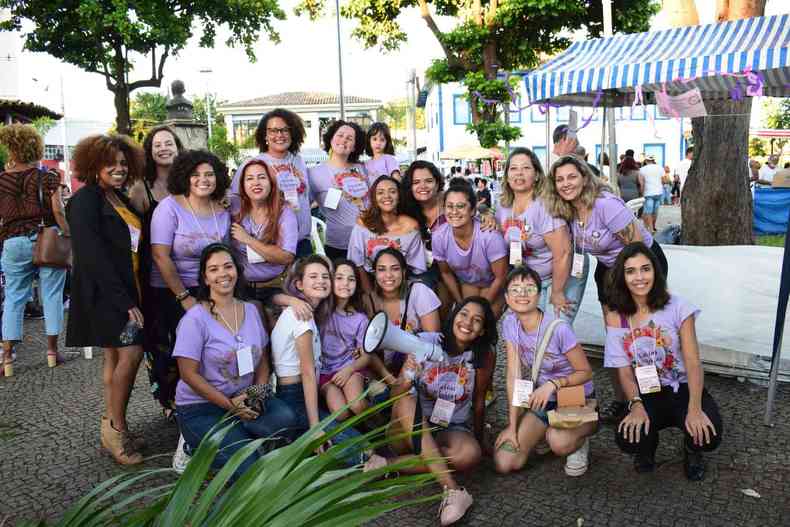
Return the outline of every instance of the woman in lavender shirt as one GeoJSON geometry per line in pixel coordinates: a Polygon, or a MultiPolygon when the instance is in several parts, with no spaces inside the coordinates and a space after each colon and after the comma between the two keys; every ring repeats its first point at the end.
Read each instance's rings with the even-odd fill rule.
{"type": "Polygon", "coordinates": [[[514,242],[520,242],[521,258],[523,263],[538,272],[542,285],[539,308],[544,311],[548,300],[554,306],[555,314],[573,323],[584,288],[574,286],[569,280],[572,258],[570,237],[567,223],[562,219],[551,216],[539,195],[546,178],[539,160],[531,149],[520,147],[512,150],[505,165],[505,173],[499,205],[495,214],[502,233],[512,254],[514,242]],[[566,298],[566,290],[572,298],[566,298]]]}
{"type": "Polygon", "coordinates": [[[556,408],[556,392],[563,387],[584,385],[585,397],[590,397],[593,391],[591,366],[570,325],[565,320],[558,323],[552,333],[540,365],[534,389],[527,402],[528,410],[522,414],[522,408],[512,404],[517,379],[529,379],[538,347],[555,317],[540,310],[541,279],[536,271],[527,267],[517,267],[508,276],[505,295],[509,309],[502,322],[502,334],[505,341],[508,361],[506,373],[507,399],[509,403],[509,424],[500,434],[496,442],[495,464],[498,472],[507,473],[522,469],[536,444],[544,438],[553,452],[559,456],[566,456],[565,473],[571,476],[582,476],[588,469],[589,436],[597,429],[597,423],[586,423],[570,430],[549,427],[548,412],[556,408]]]}
{"type": "Polygon", "coordinates": [[[495,315],[500,316],[504,305],[502,290],[507,272],[507,248],[502,234],[495,230],[485,232],[481,229],[480,222],[474,215],[476,208],[476,196],[470,185],[461,183],[452,186],[444,194],[444,206],[447,223],[432,233],[433,258],[438,262],[442,281],[448,289],[452,298],[456,303],[469,296],[481,296],[491,302],[495,315]]]}
{"type": "Polygon", "coordinates": [[[399,183],[390,176],[382,176],[373,183],[370,193],[370,205],[360,216],[352,231],[348,246],[348,259],[355,263],[361,270],[361,287],[364,292],[370,292],[372,288],[370,274],[373,270],[372,262],[376,254],[385,247],[392,247],[403,253],[406,258],[410,275],[423,273],[427,270],[425,250],[417,223],[413,218],[401,213],[399,202],[399,183]]]}
{"type": "MultiPolygon", "coordinates": [[[[250,385],[267,385],[270,377],[269,356],[269,339],[256,308],[252,304],[241,301],[243,286],[242,269],[229,246],[216,243],[205,248],[200,258],[196,304],[188,310],[178,325],[176,344],[172,355],[177,358],[181,377],[176,390],[176,413],[180,428],[188,446],[194,451],[213,427],[229,413],[234,426],[222,440],[221,448],[213,462],[214,468],[219,469],[241,448],[255,438],[273,436],[281,430],[294,426],[296,417],[286,404],[275,397],[267,399],[261,407],[251,407],[244,403],[248,396],[244,392],[250,385]]],[[[235,474],[240,475],[258,459],[258,452],[251,452],[235,474]]]]}
{"type": "Polygon", "coordinates": [[[366,134],[366,144],[365,153],[371,158],[364,163],[367,174],[373,177],[386,176],[394,177],[395,172],[400,177],[398,161],[395,156],[395,152],[389,127],[384,122],[376,122],[371,125],[366,134]]]}
{"type": "Polygon", "coordinates": [[[365,134],[356,123],[338,120],[330,124],[323,136],[324,149],[329,153],[329,160],[308,170],[309,187],[312,199],[318,203],[327,225],[325,252],[331,260],[346,257],[350,235],[360,213],[365,207],[369,189],[375,177],[368,178],[364,168],[358,161],[365,148],[365,134]]]}
{"type": "Polygon", "coordinates": [[[715,450],[721,442],[722,422],[716,402],[704,387],[704,373],[701,363],[694,321],[701,311],[676,295],[669,293],[664,275],[654,252],[640,241],[628,245],[620,252],[615,263],[610,300],[612,309],[606,316],[607,333],[604,362],[605,367],[615,368],[629,403],[627,416],[620,422],[615,433],[616,444],[624,451],[635,455],[635,470],[641,473],[654,471],[659,430],[669,427],[681,428],[684,435],[684,471],[688,480],[697,481],[704,479],[705,469],[702,452],[715,450]],[[654,380],[652,389],[648,387],[647,378],[654,380]]]}
{"type": "Polygon", "coordinates": [[[258,159],[252,159],[241,166],[241,182],[239,186],[239,197],[232,199],[233,208],[237,210],[231,230],[234,247],[237,251],[244,268],[248,297],[268,304],[272,297],[281,291],[282,280],[281,276],[287,266],[293,262],[297,247],[298,229],[296,217],[285,201],[278,187],[276,179],[265,161],[258,159]]]}
{"type": "MultiPolygon", "coordinates": [[[[296,257],[306,256],[312,252],[311,235],[312,224],[309,182],[307,176],[307,168],[303,159],[299,152],[305,137],[304,123],[298,115],[286,109],[278,108],[265,114],[261,119],[255,131],[255,141],[261,153],[254,159],[262,159],[268,166],[284,196],[285,203],[296,215],[298,230],[296,257]]],[[[241,166],[235,175],[231,187],[231,193],[238,196],[241,177],[241,166]]]]}
{"type": "MultiPolygon", "coordinates": [[[[592,174],[586,162],[573,155],[567,155],[559,158],[552,166],[548,175],[548,184],[544,186],[543,198],[550,213],[571,223],[574,252],[583,256],[588,254],[596,258],[597,264],[594,276],[597,287],[598,297],[605,318],[607,313],[609,274],[617,256],[628,243],[641,240],[651,249],[658,259],[660,267],[666,277],[668,269],[667,262],[661,247],[620,198],[611,193],[611,189],[592,174]]],[[[616,400],[601,409],[601,418],[606,422],[616,422],[624,415],[626,403],[616,376],[613,381],[616,400]]]]}
{"type": "MultiPolygon", "coordinates": [[[[170,195],[162,200],[154,211],[151,224],[151,244],[153,260],[158,273],[151,273],[151,302],[159,307],[158,316],[148,322],[155,345],[155,361],[171,363],[178,323],[186,311],[196,304],[195,295],[198,285],[200,256],[204,248],[212,243],[227,241],[230,225],[230,215],[220,202],[228,186],[227,168],[219,159],[208,151],[193,151],[182,152],[175,160],[168,176],[168,188],[170,195]]],[[[167,369],[173,377],[168,379],[164,386],[174,391],[179,371],[167,369]]],[[[173,400],[174,393],[163,393],[160,400],[173,400]]],[[[165,371],[160,366],[157,371],[165,371]]]]}

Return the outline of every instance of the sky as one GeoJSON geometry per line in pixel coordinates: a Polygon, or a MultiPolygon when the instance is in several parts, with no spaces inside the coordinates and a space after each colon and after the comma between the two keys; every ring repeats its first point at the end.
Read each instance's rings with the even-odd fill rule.
{"type": "MultiPolygon", "coordinates": [[[[169,58],[165,66],[165,77],[160,90],[148,90],[167,94],[171,81],[179,79],[185,82],[188,97],[199,97],[209,91],[230,102],[289,91],[338,92],[338,62],[335,18],[333,8],[320,20],[315,22],[293,15],[294,0],[285,0],[279,3],[288,16],[287,20],[274,23],[281,36],[281,44],[273,44],[263,36],[255,46],[257,62],[251,63],[242,49],[227,47],[224,43],[227,32],[220,30],[213,49],[199,48],[195,36],[178,56],[169,58]]],[[[399,51],[387,54],[376,49],[366,49],[350,35],[355,22],[341,19],[344,90],[346,95],[377,97],[385,101],[406,97],[406,81],[413,67],[420,77],[432,60],[441,57],[440,47],[415,9],[410,9],[398,20],[408,35],[408,40],[399,51]]],[[[63,77],[66,116],[75,119],[113,121],[115,115],[112,94],[107,90],[102,76],[81,71],[46,54],[23,52],[19,64],[19,92],[21,98],[38,102],[60,110],[60,77],[63,77]]],[[[696,0],[701,23],[713,23],[715,15],[715,0],[696,0]]],[[[785,0],[767,0],[766,15],[790,11],[790,3],[785,0]]],[[[140,69],[129,76],[132,81],[148,75],[149,63],[142,59],[140,69]]],[[[662,29],[664,17],[660,14],[653,20],[652,29],[662,29]]],[[[452,28],[452,19],[438,19],[441,29],[452,28]]]]}

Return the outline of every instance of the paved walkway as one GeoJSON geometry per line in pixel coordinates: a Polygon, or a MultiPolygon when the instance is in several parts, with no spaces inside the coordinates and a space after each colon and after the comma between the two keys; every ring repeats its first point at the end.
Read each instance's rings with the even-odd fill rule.
{"type": "MultiPolygon", "coordinates": [[[[762,426],[766,389],[710,375],[705,382],[720,405],[725,427],[723,446],[709,457],[708,477],[704,483],[688,483],[683,476],[679,432],[662,431],[656,474],[640,476],[634,473],[629,457],[616,450],[610,428],[603,428],[592,440],[592,466],[586,475],[577,479],[565,477],[562,459],[548,456],[531,460],[525,471],[509,476],[497,476],[489,459],[471,475],[460,477],[477,501],[462,525],[485,526],[543,525],[548,526],[610,525],[615,526],[788,526],[790,505],[790,386],[779,388],[774,429],[762,426]],[[746,497],[740,489],[755,489],[762,498],[746,497]]],[[[0,525],[7,527],[22,519],[55,518],[98,483],[125,470],[99,451],[98,445],[101,402],[100,353],[92,361],[74,356],[62,367],[47,369],[42,334],[43,323],[26,322],[27,336],[19,351],[15,378],[0,378],[0,525]]],[[[151,448],[145,468],[167,467],[178,436],[175,426],[166,422],[149,395],[146,374],[141,369],[129,408],[131,426],[143,433],[151,448]]],[[[437,526],[436,504],[392,513],[372,525],[437,526]]],[[[506,423],[502,376],[502,359],[497,370],[499,392],[495,410],[488,415],[496,432],[506,423]]],[[[611,395],[608,377],[597,362],[595,370],[596,389],[603,400],[611,395]]]]}

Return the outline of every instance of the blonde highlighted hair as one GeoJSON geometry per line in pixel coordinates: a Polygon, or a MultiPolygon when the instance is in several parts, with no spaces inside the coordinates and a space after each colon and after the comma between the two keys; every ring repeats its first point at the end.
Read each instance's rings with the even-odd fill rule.
{"type": "Polygon", "coordinates": [[[580,196],[581,204],[588,208],[592,208],[595,199],[601,196],[602,192],[614,192],[610,186],[595,176],[585,161],[575,155],[565,155],[556,160],[552,165],[546,178],[546,183],[542,189],[541,196],[548,211],[551,216],[563,218],[567,221],[573,221],[576,211],[571,203],[562,199],[556,189],[556,172],[558,168],[569,164],[574,166],[580,174],[584,182],[580,196]]]}
{"type": "Polygon", "coordinates": [[[0,127],[0,144],[4,145],[8,150],[12,159],[16,162],[27,164],[38,162],[42,159],[44,151],[44,142],[41,136],[32,125],[28,125],[15,123],[6,126],[0,127]]]}

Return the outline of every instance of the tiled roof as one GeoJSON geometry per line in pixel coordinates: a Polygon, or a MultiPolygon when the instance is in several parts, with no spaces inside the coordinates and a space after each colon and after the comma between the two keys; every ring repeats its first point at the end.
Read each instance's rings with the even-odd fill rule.
{"type": "Polygon", "coordinates": [[[32,120],[39,117],[49,117],[56,120],[61,118],[61,115],[43,106],[14,99],[0,99],[0,113],[12,112],[14,113],[23,115],[32,120]]]}
{"type": "MultiPolygon", "coordinates": [[[[334,93],[314,92],[286,92],[284,93],[269,95],[252,99],[224,104],[223,106],[243,107],[244,106],[282,106],[286,107],[291,106],[326,105],[339,105],[339,95],[334,93]]],[[[362,104],[366,103],[381,104],[381,100],[375,98],[346,95],[344,99],[345,104],[362,104]]]]}

